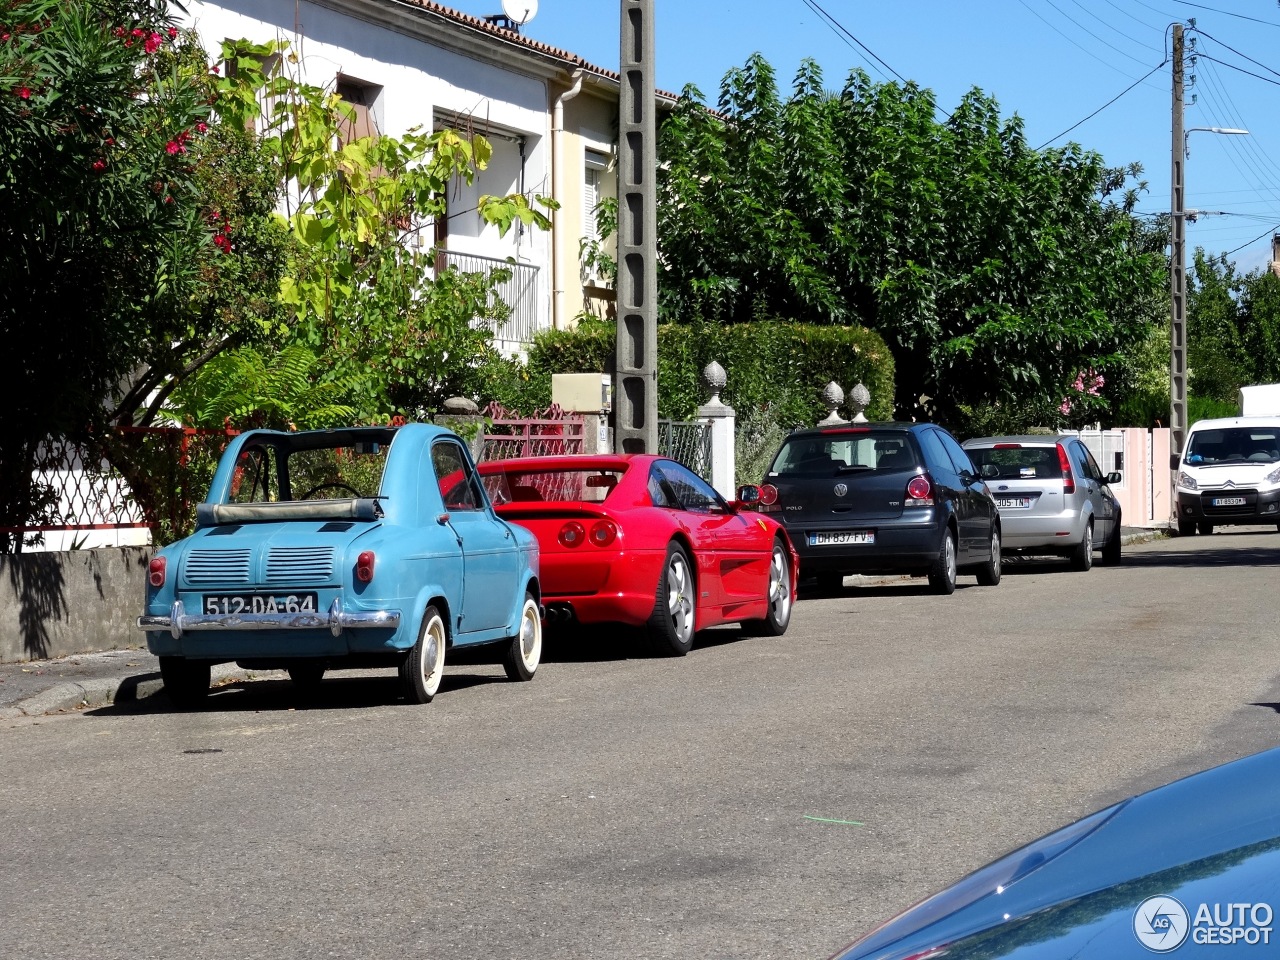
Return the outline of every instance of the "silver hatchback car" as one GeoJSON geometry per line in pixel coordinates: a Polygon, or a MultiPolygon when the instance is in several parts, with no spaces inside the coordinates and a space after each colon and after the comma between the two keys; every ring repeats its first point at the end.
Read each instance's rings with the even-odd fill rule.
{"type": "Polygon", "coordinates": [[[1121,562],[1121,507],[1109,485],[1120,482],[1121,474],[1115,471],[1105,476],[1086,445],[1076,436],[1029,435],[974,438],[962,444],[993,494],[1001,516],[1005,552],[1034,555],[1053,554],[1068,557],[1074,570],[1086,571],[1092,566],[1094,549],[1101,549],[1103,563],[1113,565],[1121,562]]]}

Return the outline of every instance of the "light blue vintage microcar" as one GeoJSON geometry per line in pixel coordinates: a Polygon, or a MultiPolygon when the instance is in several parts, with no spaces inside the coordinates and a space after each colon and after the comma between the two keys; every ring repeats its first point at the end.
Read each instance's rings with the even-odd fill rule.
{"type": "Polygon", "coordinates": [[[286,669],[299,688],[315,688],[327,669],[396,666],[408,701],[428,703],[439,689],[447,648],[497,643],[509,678],[531,680],[542,654],[538,544],[532,533],[495,515],[464,443],[451,431],[415,422],[397,427],[362,427],[296,432],[253,430],[235,437],[220,460],[207,500],[198,506],[197,532],[160,550],[148,566],[145,614],[137,620],[159,662],[165,687],[175,704],[189,708],[208,696],[212,664],[231,661],[250,669],[286,669]]]}

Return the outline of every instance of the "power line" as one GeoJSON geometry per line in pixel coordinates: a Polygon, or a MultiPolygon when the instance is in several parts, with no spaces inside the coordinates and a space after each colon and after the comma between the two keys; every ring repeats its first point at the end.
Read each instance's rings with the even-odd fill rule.
{"type": "Polygon", "coordinates": [[[1146,43],[1128,34],[1121,30],[1109,21],[1088,8],[1079,0],[1070,0],[1084,12],[1129,41],[1154,52],[1159,52],[1158,48],[1152,47],[1146,43]]]}
{"type": "Polygon", "coordinates": [[[1263,239],[1269,234],[1273,234],[1280,229],[1280,223],[1277,224],[1251,240],[1223,254],[1224,257],[1233,254],[1246,247],[1263,239]]]}
{"type": "Polygon", "coordinates": [[[1280,86],[1280,80],[1275,79],[1257,74],[1203,53],[1196,53],[1197,57],[1217,63],[1260,80],[1280,86]]]}
{"type": "Polygon", "coordinates": [[[835,30],[844,35],[878,63],[900,80],[904,85],[909,83],[905,78],[871,50],[814,0],[802,0],[810,9],[825,19],[835,30]]]}
{"type": "Polygon", "coordinates": [[[1264,20],[1192,2],[1188,0],[1173,0],[1183,5],[1206,10],[1226,16],[1236,17],[1236,18],[1274,27],[1280,27],[1280,23],[1264,20]]]}
{"type": "Polygon", "coordinates": [[[1144,64],[1144,61],[1113,45],[1102,38],[1066,13],[1051,0],[1044,1],[1061,16],[1099,42],[1123,56],[1140,64],[1144,64]]]}
{"type": "MultiPolygon", "coordinates": [[[[1024,0],[1019,0],[1020,4],[1048,27],[1088,55],[1113,70],[1132,79],[1132,76],[1079,43],[1074,39],[1048,20],[1024,0]]],[[[1138,82],[1147,79],[1143,76],[1138,82]]]]}
{"type": "Polygon", "coordinates": [[[1081,120],[1039,146],[1035,150],[1040,150],[1074,130],[1112,105],[1152,75],[1164,67],[1169,62],[1167,58],[1159,64],[1122,91],[1106,103],[1081,120]]]}
{"type": "Polygon", "coordinates": [[[1265,64],[1246,55],[1198,27],[1194,29],[1197,34],[1205,37],[1217,43],[1246,60],[1280,77],[1280,73],[1265,64]]]}

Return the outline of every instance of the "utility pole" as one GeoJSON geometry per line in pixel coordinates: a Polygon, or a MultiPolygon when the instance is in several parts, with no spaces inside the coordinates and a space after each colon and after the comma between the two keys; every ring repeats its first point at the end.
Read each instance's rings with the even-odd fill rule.
{"type": "Polygon", "coordinates": [[[616,362],[614,384],[615,450],[626,453],[658,453],[657,387],[656,172],[654,0],[621,0],[618,180],[618,251],[616,362]]]}
{"type": "Polygon", "coordinates": [[[1171,281],[1170,437],[1170,452],[1177,455],[1182,452],[1188,425],[1187,398],[1185,264],[1185,220],[1184,169],[1186,138],[1184,133],[1183,106],[1184,89],[1183,72],[1184,41],[1182,24],[1176,22],[1173,26],[1172,76],[1171,281]]]}

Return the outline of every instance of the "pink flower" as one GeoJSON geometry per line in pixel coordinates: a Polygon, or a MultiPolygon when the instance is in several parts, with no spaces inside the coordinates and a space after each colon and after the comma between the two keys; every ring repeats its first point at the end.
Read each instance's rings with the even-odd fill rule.
{"type": "Polygon", "coordinates": [[[152,33],[146,40],[144,44],[144,49],[147,54],[152,54],[163,44],[163,38],[157,33],[152,33]]]}
{"type": "Polygon", "coordinates": [[[23,86],[22,87],[14,88],[14,94],[23,99],[30,99],[31,91],[29,87],[23,86]]]}
{"type": "Polygon", "coordinates": [[[174,141],[169,141],[166,146],[166,152],[170,155],[174,155],[183,152],[184,148],[178,143],[174,141]]]}
{"type": "Polygon", "coordinates": [[[196,131],[202,134],[208,132],[208,125],[202,122],[198,122],[196,126],[196,131]]]}
{"type": "Polygon", "coordinates": [[[170,39],[176,38],[178,34],[178,31],[176,27],[170,27],[167,32],[170,39]]]}
{"type": "Polygon", "coordinates": [[[139,28],[134,28],[131,32],[132,37],[140,37],[144,36],[145,31],[139,28]]]}
{"type": "Polygon", "coordinates": [[[93,162],[92,169],[99,172],[106,168],[106,162],[100,159],[93,162]]]}
{"type": "Polygon", "coordinates": [[[216,75],[220,73],[219,68],[216,64],[210,66],[210,73],[216,75]]]}

